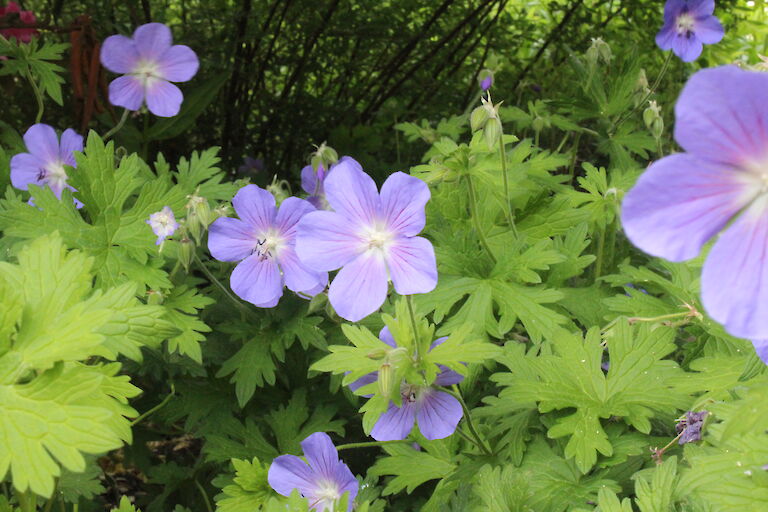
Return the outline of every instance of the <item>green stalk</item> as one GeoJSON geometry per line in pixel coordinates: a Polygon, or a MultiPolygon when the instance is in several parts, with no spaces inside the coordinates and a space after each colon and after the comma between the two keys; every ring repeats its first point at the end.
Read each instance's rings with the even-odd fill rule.
{"type": "Polygon", "coordinates": [[[18,499],[21,512],[35,512],[37,509],[37,496],[29,490],[25,491],[27,492],[17,494],[17,499],[18,499]]]}
{"type": "Polygon", "coordinates": [[[175,393],[175,387],[173,382],[171,382],[171,390],[169,394],[157,405],[144,413],[131,422],[132,427],[136,425],[146,418],[162,408],[174,397],[175,393]]]}
{"type": "Polygon", "coordinates": [[[514,220],[510,197],[509,181],[507,169],[507,161],[506,157],[505,144],[503,140],[503,127],[500,119],[498,119],[500,132],[499,139],[499,155],[501,162],[501,166],[505,199],[505,211],[508,223],[515,237],[517,237],[517,232],[514,220]]]}
{"type": "Polygon", "coordinates": [[[343,444],[336,447],[337,451],[340,451],[348,449],[364,448],[373,447],[379,447],[393,444],[408,443],[412,443],[412,441],[406,440],[394,440],[390,441],[378,441],[364,442],[343,444]]]}
{"type": "Polygon", "coordinates": [[[128,117],[130,111],[127,109],[125,109],[118,123],[110,130],[103,136],[103,140],[106,142],[109,138],[120,130],[124,125],[128,117]]]}
{"type": "Polygon", "coordinates": [[[486,455],[491,456],[493,455],[492,451],[487,447],[476,429],[472,420],[470,412],[463,398],[457,385],[452,385],[453,391],[444,390],[456,398],[459,402],[463,410],[466,424],[477,445],[486,455]]]}
{"type": "Polygon", "coordinates": [[[615,133],[618,128],[628,119],[644,106],[648,100],[655,92],[663,77],[667,71],[672,58],[673,52],[669,51],[662,67],[662,69],[648,92],[634,109],[620,118],[610,131],[610,133],[615,133]]]}
{"type": "Polygon", "coordinates": [[[606,227],[602,227],[599,234],[598,243],[596,257],[594,269],[594,280],[596,283],[601,275],[603,263],[605,246],[606,227]]]}
{"type": "Polygon", "coordinates": [[[195,252],[193,252],[193,258],[194,260],[206,276],[212,283],[216,285],[233,304],[245,314],[249,314],[250,310],[244,305],[234,296],[230,292],[210,271],[203,263],[195,252]]]}
{"type": "Polygon", "coordinates": [[[28,65],[25,70],[25,74],[28,80],[31,85],[36,99],[38,110],[36,117],[35,124],[40,123],[42,119],[44,111],[44,104],[42,94],[31,72],[31,70],[28,65]]]}
{"type": "Polygon", "coordinates": [[[414,351],[416,359],[418,360],[419,354],[419,348],[418,329],[415,315],[412,303],[412,295],[406,295],[406,302],[409,314],[411,326],[413,333],[414,347],[414,351]]]}
{"type": "Polygon", "coordinates": [[[480,242],[484,249],[491,259],[494,265],[496,264],[497,260],[490,248],[489,244],[481,227],[477,209],[477,205],[474,186],[471,176],[467,175],[466,177],[467,181],[470,205],[470,215],[475,226],[480,242]]]}
{"type": "Polygon", "coordinates": [[[208,496],[204,488],[199,482],[197,479],[194,479],[195,484],[201,495],[206,506],[207,511],[209,512],[213,512],[213,509],[208,496]]]}

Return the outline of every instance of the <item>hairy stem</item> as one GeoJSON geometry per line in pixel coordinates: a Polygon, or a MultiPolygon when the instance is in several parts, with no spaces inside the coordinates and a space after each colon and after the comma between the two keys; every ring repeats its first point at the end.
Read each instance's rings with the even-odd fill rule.
{"type": "Polygon", "coordinates": [[[230,301],[242,312],[246,314],[250,313],[250,310],[237,299],[210,271],[203,263],[195,252],[193,252],[193,259],[210,281],[219,288],[230,301]]]}
{"type": "Polygon", "coordinates": [[[171,382],[171,391],[160,403],[139,416],[130,423],[132,427],[136,425],[146,418],[159,410],[169,403],[175,394],[175,386],[173,382],[171,382]]]}
{"type": "Polygon", "coordinates": [[[412,303],[412,296],[407,294],[406,298],[406,302],[409,314],[411,326],[413,333],[415,356],[418,360],[419,354],[419,346],[418,331],[416,319],[412,303]]]}
{"type": "Polygon", "coordinates": [[[489,456],[493,455],[491,450],[486,445],[476,429],[472,420],[470,412],[463,398],[457,385],[452,386],[453,391],[445,390],[457,399],[462,407],[464,414],[465,422],[472,436],[475,440],[475,444],[487,455],[489,456]]]}
{"type": "Polygon", "coordinates": [[[389,441],[375,441],[367,442],[349,443],[340,445],[336,447],[337,451],[340,451],[348,449],[364,448],[373,447],[377,447],[394,444],[408,443],[412,443],[414,441],[404,440],[391,440],[389,441]]]}
{"type": "Polygon", "coordinates": [[[118,123],[103,136],[103,140],[106,142],[109,138],[120,130],[124,125],[127,119],[130,112],[128,109],[125,109],[118,123]]]}
{"type": "Polygon", "coordinates": [[[31,85],[36,99],[38,110],[36,117],[35,124],[40,123],[42,119],[44,111],[44,104],[42,94],[31,72],[31,70],[28,65],[25,70],[25,74],[28,80],[31,85]]]}
{"type": "Polygon", "coordinates": [[[498,119],[500,133],[499,138],[499,155],[501,163],[501,170],[502,174],[505,200],[505,211],[508,223],[516,238],[517,236],[517,232],[514,219],[510,198],[509,181],[507,169],[507,161],[506,157],[505,144],[503,140],[503,127],[500,119],[498,119]]]}
{"type": "Polygon", "coordinates": [[[497,260],[490,247],[481,226],[478,212],[474,186],[471,176],[467,175],[466,178],[468,186],[468,190],[470,205],[470,214],[481,244],[486,252],[489,256],[494,264],[496,264],[497,260]]]}

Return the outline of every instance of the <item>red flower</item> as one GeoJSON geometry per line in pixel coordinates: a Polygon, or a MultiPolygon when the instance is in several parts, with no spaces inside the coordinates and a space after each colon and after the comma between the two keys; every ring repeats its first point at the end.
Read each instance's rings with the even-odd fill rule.
{"type": "MultiPolygon", "coordinates": [[[[10,24],[7,22],[13,22],[14,25],[35,25],[36,18],[32,11],[21,11],[19,5],[14,2],[9,2],[5,7],[0,7],[0,24],[5,25],[10,24]],[[12,16],[15,12],[16,16],[12,16]]],[[[33,28],[6,28],[0,30],[0,35],[9,38],[15,38],[18,42],[29,43],[32,37],[38,35],[38,31],[33,28]]]]}

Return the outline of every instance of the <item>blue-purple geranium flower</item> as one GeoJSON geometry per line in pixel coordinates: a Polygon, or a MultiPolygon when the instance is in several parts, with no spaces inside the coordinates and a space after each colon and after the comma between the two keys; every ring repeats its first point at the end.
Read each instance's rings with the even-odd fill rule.
{"type": "Polygon", "coordinates": [[[341,163],[346,162],[359,167],[359,165],[355,160],[348,156],[343,156],[340,160],[330,166],[328,170],[320,163],[316,172],[312,165],[305,166],[301,172],[301,183],[302,189],[310,196],[306,199],[311,202],[316,208],[325,210],[329,209],[329,205],[325,197],[324,183],[329,174],[341,163]]]}
{"type": "Polygon", "coordinates": [[[168,237],[173,235],[179,226],[171,209],[169,206],[165,206],[158,212],[151,214],[149,220],[146,221],[150,226],[155,235],[157,236],[156,245],[160,245],[168,237]]]}
{"type": "MultiPolygon", "coordinates": [[[[371,432],[371,436],[378,441],[401,440],[407,437],[417,421],[420,432],[428,440],[441,439],[452,435],[463,415],[461,404],[455,397],[435,387],[457,384],[463,380],[463,376],[441,365],[440,370],[432,386],[416,386],[403,382],[400,387],[402,404],[398,408],[394,403],[390,403],[388,410],[381,415],[371,432]]],[[[357,380],[349,386],[353,391],[378,380],[378,373],[374,372],[357,380]]],[[[386,326],[379,332],[379,339],[394,348],[397,346],[395,340],[386,326]]],[[[441,337],[432,343],[430,351],[445,341],[448,337],[441,337]]]]}
{"type": "Polygon", "coordinates": [[[424,206],[431,196],[427,185],[419,179],[400,172],[393,173],[383,185],[379,194],[374,182],[354,159],[348,158],[340,161],[324,181],[325,196],[333,211],[317,211],[307,214],[299,223],[296,244],[296,252],[307,267],[320,271],[327,271],[341,268],[329,288],[329,299],[339,316],[351,321],[357,321],[377,310],[386,298],[389,279],[393,282],[395,290],[402,295],[426,293],[434,289],[437,282],[436,260],[431,242],[417,235],[425,225],[424,206]]]}
{"type": "Polygon", "coordinates": [[[277,493],[288,497],[296,489],[308,500],[310,510],[317,512],[331,512],[344,494],[348,493],[348,510],[352,510],[353,502],[359,490],[359,484],[345,463],[339,460],[338,453],[328,434],[318,432],[307,437],[301,444],[306,460],[294,455],[283,455],[274,459],[268,471],[268,483],[277,493]]]}
{"type": "Polygon", "coordinates": [[[693,75],[684,88],[676,105],[675,139],[685,152],[668,156],[653,163],[626,195],[623,205],[622,220],[628,238],[645,252],[674,261],[683,261],[696,257],[707,242],[722,231],[706,257],[701,283],[703,305],[711,317],[722,324],[730,334],[752,340],[761,358],[768,363],[768,226],[768,74],[741,70],[733,65],[702,70],[693,75]]]}
{"type": "Polygon", "coordinates": [[[220,261],[239,262],[232,273],[230,280],[232,289],[239,297],[260,307],[274,307],[282,295],[284,286],[297,293],[312,296],[323,290],[327,282],[327,273],[309,269],[297,259],[295,249],[296,225],[303,216],[316,209],[305,200],[294,197],[287,198],[277,209],[274,195],[255,185],[247,185],[238,191],[231,203],[240,219],[219,218],[210,226],[208,244],[211,255],[220,261]]]}
{"type": "MultiPolygon", "coordinates": [[[[12,186],[21,190],[27,190],[30,184],[41,186],[47,185],[53,192],[57,198],[61,198],[62,192],[65,188],[73,191],[77,191],[67,183],[68,177],[65,166],[76,167],[74,152],[83,150],[83,138],[72,129],[68,129],[63,132],[60,141],[54,129],[46,124],[35,124],[28,129],[23,137],[28,152],[15,155],[10,162],[12,186]]],[[[83,206],[81,202],[75,200],[75,204],[79,208],[83,206]]]]}
{"type": "Polygon", "coordinates": [[[149,110],[154,114],[161,117],[171,117],[178,114],[183,98],[182,92],[170,82],[184,82],[190,80],[198,70],[199,62],[195,52],[185,45],[172,45],[172,37],[170,29],[162,23],[149,23],[136,28],[132,38],[120,35],[109,36],[104,42],[100,54],[102,64],[110,71],[124,75],[109,84],[109,98],[111,103],[134,111],[139,110],[145,102],[149,110]]]}
{"type": "Polygon", "coordinates": [[[714,0],[667,0],[664,12],[664,25],[656,37],[656,43],[663,50],[672,50],[683,62],[691,62],[695,60],[702,54],[703,44],[713,44],[722,40],[724,33],[723,26],[713,14],[715,5],[714,0]]]}

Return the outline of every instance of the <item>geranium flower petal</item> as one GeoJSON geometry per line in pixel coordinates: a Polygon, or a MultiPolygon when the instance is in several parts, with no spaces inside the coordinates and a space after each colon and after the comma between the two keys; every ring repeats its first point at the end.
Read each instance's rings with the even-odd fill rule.
{"type": "Polygon", "coordinates": [[[386,262],[395,289],[399,295],[408,295],[418,293],[426,293],[433,290],[436,286],[438,277],[434,249],[429,241],[422,237],[398,238],[389,248],[386,254],[386,262]]]}
{"type": "Polygon", "coordinates": [[[22,190],[27,190],[29,184],[33,184],[40,185],[38,177],[44,164],[38,157],[29,153],[21,153],[13,156],[10,162],[10,175],[12,187],[22,190]]]}
{"type": "Polygon", "coordinates": [[[397,346],[396,342],[389,329],[386,325],[380,330],[378,335],[379,339],[388,345],[394,348],[397,346]]]}
{"type": "Polygon", "coordinates": [[[374,251],[368,251],[344,266],[338,273],[329,288],[329,301],[336,311],[341,317],[353,322],[358,321],[379,309],[386,298],[388,286],[387,271],[382,257],[374,251]]]}
{"type": "Polygon", "coordinates": [[[302,188],[307,194],[314,195],[320,191],[317,185],[318,181],[317,178],[317,174],[312,166],[313,165],[308,165],[301,169],[301,184],[302,188]]]}
{"type": "Polygon", "coordinates": [[[441,439],[452,435],[463,415],[462,407],[456,398],[447,393],[428,388],[422,391],[417,399],[419,406],[416,417],[419,429],[423,436],[430,440],[441,439]]]}
{"type": "Polygon", "coordinates": [[[696,20],[694,28],[695,35],[703,44],[714,44],[720,42],[723,38],[725,33],[724,28],[719,20],[714,16],[708,16],[696,20]]]}
{"type": "Polygon", "coordinates": [[[761,196],[721,235],[708,254],[703,268],[701,287],[703,306],[712,318],[725,326],[726,331],[735,336],[752,339],[768,338],[768,317],[765,313],[765,306],[768,302],[768,196],[761,196]]]}
{"type": "Polygon", "coordinates": [[[296,252],[301,262],[309,268],[319,271],[328,271],[337,269],[347,264],[359,255],[366,249],[360,238],[354,231],[350,222],[337,213],[328,211],[314,211],[303,216],[297,225],[296,240],[296,252]]]}
{"type": "Polygon", "coordinates": [[[313,471],[329,480],[333,480],[336,472],[337,466],[340,463],[337,451],[329,436],[323,432],[315,432],[301,442],[301,447],[308,462],[313,471]]]}
{"type": "Polygon", "coordinates": [[[423,230],[426,221],[425,206],[431,196],[429,188],[425,182],[417,178],[401,172],[396,172],[389,176],[381,188],[381,206],[387,222],[387,227],[402,236],[415,236],[423,230]]]}
{"type": "Polygon", "coordinates": [[[388,410],[380,416],[371,432],[371,437],[378,441],[401,440],[406,438],[413,428],[415,415],[415,405],[413,402],[403,401],[402,406],[398,408],[392,403],[390,403],[388,410]]]}
{"type": "Polygon", "coordinates": [[[146,100],[148,109],[154,114],[159,117],[172,117],[178,114],[183,100],[183,95],[180,89],[171,83],[161,79],[155,79],[148,82],[146,88],[146,100]]]}
{"type": "Polygon", "coordinates": [[[59,140],[55,131],[50,125],[39,123],[28,128],[23,137],[26,146],[28,151],[36,156],[45,164],[59,160],[59,140]]]}
{"type": "Polygon", "coordinates": [[[228,262],[240,261],[251,255],[256,247],[257,237],[253,228],[245,222],[238,219],[222,217],[214,221],[209,228],[208,241],[208,247],[211,254],[214,258],[220,261],[230,261],[228,262]]]}
{"type": "Polygon", "coordinates": [[[100,59],[103,66],[110,71],[121,74],[125,74],[133,72],[139,59],[139,55],[134,42],[131,38],[121,35],[113,35],[106,38],[103,43],[100,52],[100,59]]]}
{"type": "Polygon", "coordinates": [[[675,139],[686,151],[711,160],[742,166],[764,159],[768,142],[768,74],[741,70],[733,65],[700,70],[691,77],[685,86],[676,105],[676,123],[674,131],[675,139]]]}
{"type": "Polygon", "coordinates": [[[172,35],[169,27],[161,23],[148,23],[139,27],[134,31],[133,38],[138,53],[141,58],[154,61],[158,61],[161,57],[172,45],[172,35]]]}
{"type": "Polygon", "coordinates": [[[328,175],[324,183],[326,198],[333,209],[344,217],[360,225],[369,226],[376,220],[380,209],[380,201],[376,185],[372,178],[365,173],[357,162],[350,158],[345,160],[341,160],[328,175]]]}
{"type": "Polygon", "coordinates": [[[675,40],[677,36],[677,33],[675,29],[673,24],[665,24],[662,28],[658,33],[655,40],[657,45],[663,50],[668,50],[672,49],[675,40]]]}
{"type": "Polygon", "coordinates": [[[757,192],[747,174],[688,154],[674,154],[653,163],[623,199],[622,217],[625,233],[632,243],[647,253],[674,261],[682,261],[698,255],[704,243],[721,230],[740,209],[747,205],[757,192]]]}
{"type": "Polygon", "coordinates": [[[109,84],[109,100],[113,105],[123,107],[132,111],[136,111],[140,109],[143,103],[145,94],[144,87],[140,79],[133,76],[120,76],[109,84]]]}
{"type": "Polygon", "coordinates": [[[230,281],[232,290],[242,299],[261,307],[265,307],[264,304],[270,304],[282,295],[283,281],[277,263],[271,258],[263,258],[257,254],[253,254],[237,265],[231,274],[230,281]]]}
{"type": "Polygon", "coordinates": [[[290,496],[294,489],[298,489],[302,495],[312,495],[316,485],[316,478],[313,472],[305,462],[299,457],[292,455],[281,455],[273,460],[268,471],[268,483],[276,492],[284,496],[290,496]]]}
{"type": "Polygon", "coordinates": [[[693,16],[698,17],[708,16],[713,14],[715,7],[715,0],[687,0],[687,6],[689,11],[693,16]]]}
{"type": "Polygon", "coordinates": [[[236,194],[232,200],[232,204],[238,216],[244,221],[249,224],[257,231],[262,231],[268,229],[272,224],[277,213],[276,209],[274,196],[268,191],[252,184],[241,188],[236,194]]]}
{"type": "Polygon", "coordinates": [[[75,167],[76,163],[73,153],[76,151],[83,152],[83,137],[72,129],[67,129],[62,133],[60,145],[59,155],[62,161],[66,164],[75,167]]]}
{"type": "Polygon", "coordinates": [[[324,288],[327,283],[327,272],[318,272],[307,269],[299,260],[292,245],[281,248],[277,259],[284,276],[286,286],[291,290],[295,292],[301,292],[307,295],[313,296],[324,288]]]}
{"type": "Polygon", "coordinates": [[[183,45],[174,45],[169,48],[163,53],[158,62],[160,76],[169,82],[185,82],[194,77],[199,68],[199,61],[195,52],[187,46],[183,45]]]}
{"type": "Polygon", "coordinates": [[[306,200],[295,197],[289,197],[282,202],[277,213],[275,220],[276,227],[279,229],[283,237],[293,240],[296,234],[296,226],[303,216],[316,210],[314,206],[306,200]]]}

